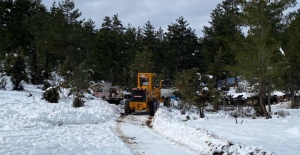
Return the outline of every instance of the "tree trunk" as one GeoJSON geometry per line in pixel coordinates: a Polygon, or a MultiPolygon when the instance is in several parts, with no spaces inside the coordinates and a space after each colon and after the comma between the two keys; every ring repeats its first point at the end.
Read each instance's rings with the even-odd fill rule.
{"type": "Polygon", "coordinates": [[[237,89],[238,85],[238,78],[239,77],[235,76],[235,86],[237,89]]]}
{"type": "Polygon", "coordinates": [[[271,104],[270,101],[271,103],[270,99],[271,95],[270,96],[270,91],[268,91],[268,112],[271,113],[271,104]]]}
{"type": "Polygon", "coordinates": [[[263,93],[260,93],[260,103],[264,113],[264,117],[265,115],[266,119],[269,119],[270,117],[266,109],[266,107],[265,102],[263,97],[263,93]]]}
{"type": "Polygon", "coordinates": [[[44,75],[43,73],[44,79],[48,80],[49,78],[49,69],[48,71],[49,65],[49,59],[50,59],[48,54],[46,54],[45,66],[44,71],[44,75]]]}
{"type": "Polygon", "coordinates": [[[203,107],[199,107],[200,118],[204,118],[205,117],[204,112],[204,108],[203,107]]]}
{"type": "Polygon", "coordinates": [[[295,100],[295,91],[292,90],[291,93],[291,97],[290,95],[291,99],[290,97],[291,103],[291,108],[293,109],[297,107],[295,100]]]}

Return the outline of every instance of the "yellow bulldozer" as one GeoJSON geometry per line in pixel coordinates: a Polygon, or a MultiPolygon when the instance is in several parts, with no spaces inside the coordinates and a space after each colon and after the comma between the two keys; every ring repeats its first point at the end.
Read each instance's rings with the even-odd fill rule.
{"type": "Polygon", "coordinates": [[[158,88],[154,88],[153,83],[153,77],[156,75],[153,73],[138,73],[137,80],[137,84],[138,84],[136,88],[132,88],[131,93],[131,97],[130,99],[125,101],[125,107],[124,105],[125,114],[129,114],[136,111],[136,110],[141,111],[145,110],[149,112],[150,116],[154,116],[155,113],[159,105],[161,97],[161,91],[160,91],[162,84],[163,81],[160,81],[160,84],[158,88]]]}

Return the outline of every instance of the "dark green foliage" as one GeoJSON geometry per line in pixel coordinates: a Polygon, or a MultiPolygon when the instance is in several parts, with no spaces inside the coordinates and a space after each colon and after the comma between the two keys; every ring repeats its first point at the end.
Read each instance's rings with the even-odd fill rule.
{"type": "Polygon", "coordinates": [[[199,110],[200,114],[200,117],[203,118],[204,116],[204,108],[206,105],[207,101],[207,97],[202,94],[203,93],[200,94],[199,92],[202,92],[202,88],[200,85],[200,79],[198,79],[196,70],[183,70],[183,71],[176,74],[176,78],[175,87],[179,89],[178,91],[181,95],[182,96],[182,100],[187,104],[191,106],[192,105],[196,106],[199,110]]]}
{"type": "Polygon", "coordinates": [[[172,93],[172,94],[176,96],[177,97],[182,98],[182,93],[181,95],[180,91],[177,90],[172,93]]]}
{"type": "Polygon", "coordinates": [[[272,19],[276,18],[281,19],[282,12],[290,6],[296,2],[294,0],[290,0],[282,2],[274,1],[265,1],[261,0],[257,1],[252,1],[240,0],[241,10],[243,11],[242,18],[242,23],[249,26],[248,36],[244,39],[239,40],[240,48],[236,48],[239,52],[236,56],[237,65],[235,69],[248,80],[258,84],[256,88],[260,97],[260,103],[266,118],[269,118],[269,115],[265,107],[263,100],[264,95],[270,92],[274,83],[269,82],[275,77],[277,72],[280,72],[276,66],[278,62],[275,58],[274,53],[279,50],[280,44],[279,40],[275,40],[274,32],[280,31],[273,25],[278,25],[281,20],[276,21],[275,23],[272,19]]]}
{"type": "Polygon", "coordinates": [[[210,88],[208,92],[209,100],[210,102],[213,106],[213,111],[218,111],[220,109],[220,105],[222,97],[221,95],[221,91],[215,88],[210,88]]]}
{"type": "Polygon", "coordinates": [[[13,89],[14,90],[22,91],[23,89],[23,85],[22,87],[21,82],[22,80],[27,81],[28,78],[27,77],[25,60],[23,54],[23,50],[19,49],[18,48],[17,53],[10,53],[7,57],[5,64],[5,71],[8,76],[12,76],[12,81],[14,86],[13,89]]]}
{"type": "MultiPolygon", "coordinates": [[[[201,91],[200,92],[202,96],[201,97],[202,100],[209,103],[213,106],[213,111],[218,111],[220,109],[220,105],[222,97],[222,90],[218,90],[216,87],[216,78],[211,76],[203,75],[201,78],[201,85],[205,85],[205,89],[204,89],[201,91]]],[[[204,86],[200,87],[203,88],[203,87],[204,86]]]]}
{"type": "Polygon", "coordinates": [[[290,25],[286,28],[284,36],[283,47],[284,52],[285,56],[285,60],[282,65],[281,68],[283,71],[280,78],[284,81],[282,81],[282,87],[287,90],[291,93],[291,108],[296,108],[300,107],[300,103],[295,101],[295,97],[296,91],[300,89],[300,76],[299,72],[300,68],[300,51],[299,53],[300,45],[300,10],[297,11],[290,15],[290,25]]]}
{"type": "Polygon", "coordinates": [[[166,32],[167,48],[166,58],[168,59],[165,66],[169,68],[170,72],[173,72],[177,70],[180,71],[189,69],[198,68],[202,70],[202,66],[201,55],[199,49],[200,45],[197,37],[194,30],[190,27],[187,21],[185,21],[183,17],[178,17],[180,18],[176,19],[176,23],[172,23],[172,24],[168,26],[168,32],[166,32]]]}
{"type": "Polygon", "coordinates": [[[59,97],[60,99],[59,92],[59,87],[50,87],[52,88],[48,88],[45,92],[44,90],[43,96],[43,100],[44,99],[50,103],[58,103],[59,97]]]}
{"type": "Polygon", "coordinates": [[[89,86],[89,78],[87,72],[86,66],[84,62],[79,65],[79,66],[75,71],[71,73],[67,81],[66,82],[71,86],[71,90],[70,92],[71,94],[75,94],[76,96],[81,95],[88,90],[89,86]]]}
{"type": "Polygon", "coordinates": [[[214,76],[217,81],[226,79],[229,75],[233,76],[236,74],[233,71],[229,72],[229,66],[235,66],[235,60],[236,50],[233,49],[232,44],[237,41],[238,37],[242,36],[241,26],[239,22],[240,12],[236,0],[225,0],[216,6],[218,7],[212,11],[211,16],[210,26],[204,26],[203,33],[204,31],[204,36],[202,39],[202,49],[204,60],[205,65],[205,69],[209,74],[214,76]]]}
{"type": "Polygon", "coordinates": [[[81,97],[77,96],[76,96],[73,101],[73,107],[77,108],[82,107],[83,107],[85,102],[84,101],[81,97]]]}
{"type": "Polygon", "coordinates": [[[4,62],[4,70],[8,76],[11,76],[13,71],[12,68],[13,64],[14,66],[15,60],[15,56],[14,56],[15,54],[11,52],[6,56],[5,62],[4,60],[5,64],[4,62]]]}
{"type": "MultiPolygon", "coordinates": [[[[146,50],[138,53],[133,61],[130,66],[130,70],[132,71],[134,78],[135,79],[137,79],[136,76],[138,72],[153,72],[154,68],[154,64],[155,65],[153,61],[151,61],[153,54],[151,51],[146,50]]],[[[134,80],[133,82],[136,83],[136,81],[134,80]]]]}

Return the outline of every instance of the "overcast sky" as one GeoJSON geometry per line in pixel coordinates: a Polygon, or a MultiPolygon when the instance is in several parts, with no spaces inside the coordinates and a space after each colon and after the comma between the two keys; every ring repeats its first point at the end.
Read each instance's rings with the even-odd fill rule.
{"type": "MultiPolygon", "coordinates": [[[[202,34],[202,30],[204,25],[208,25],[208,21],[210,21],[210,12],[217,7],[215,6],[223,0],[73,0],[75,3],[75,8],[78,8],[82,15],[81,17],[87,19],[91,18],[95,23],[97,29],[101,28],[101,24],[105,16],[111,17],[116,14],[118,14],[119,20],[122,21],[123,26],[126,26],[130,23],[134,27],[143,27],[148,19],[157,31],[161,27],[166,31],[168,25],[175,23],[177,19],[181,16],[189,23],[191,28],[196,30],[199,38],[202,34]]],[[[42,3],[46,5],[48,8],[52,6],[53,2],[56,1],[56,5],[63,0],[43,0],[42,3]]]]}
{"type": "MultiPolygon", "coordinates": [[[[111,17],[116,14],[118,14],[119,20],[122,22],[123,26],[127,26],[130,23],[134,27],[143,27],[147,21],[150,21],[157,31],[161,26],[165,32],[169,24],[175,23],[177,19],[181,16],[189,23],[191,28],[196,30],[198,37],[202,37],[202,30],[204,25],[209,25],[207,21],[210,21],[210,13],[217,7],[215,6],[223,1],[221,0],[74,0],[76,9],[77,7],[82,14],[81,18],[85,18],[86,20],[90,18],[95,22],[97,29],[101,28],[101,24],[105,16],[111,17]]],[[[58,4],[58,2],[62,2],[62,0],[41,0],[49,9],[51,7],[54,1],[58,4]]],[[[297,6],[299,7],[299,3],[297,6]]]]}

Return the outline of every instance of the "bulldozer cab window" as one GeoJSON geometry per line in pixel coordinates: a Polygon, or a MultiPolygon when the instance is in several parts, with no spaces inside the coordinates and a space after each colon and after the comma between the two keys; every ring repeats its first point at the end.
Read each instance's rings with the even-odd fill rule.
{"type": "Polygon", "coordinates": [[[140,77],[140,85],[143,86],[148,86],[149,84],[149,78],[147,77],[140,77]]]}
{"type": "Polygon", "coordinates": [[[112,88],[110,89],[110,93],[116,93],[117,92],[116,89],[112,88]]]}

